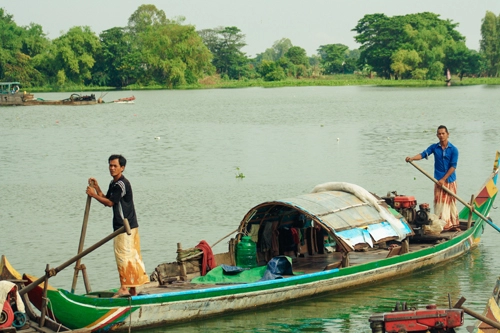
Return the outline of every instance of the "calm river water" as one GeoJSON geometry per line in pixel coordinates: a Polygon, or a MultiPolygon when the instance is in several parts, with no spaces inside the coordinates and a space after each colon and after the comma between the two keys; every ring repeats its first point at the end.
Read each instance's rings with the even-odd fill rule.
{"type": "MultiPolygon", "coordinates": [[[[418,202],[432,202],[432,182],[403,160],[406,155],[414,155],[436,141],[435,130],[442,123],[450,129],[450,140],[460,149],[458,194],[467,201],[491,172],[494,156],[498,148],[500,87],[492,86],[417,88],[348,87],[258,88],[223,90],[110,92],[103,99],[110,101],[135,94],[136,104],[110,104],[74,107],[54,106],[0,107],[0,250],[21,273],[43,274],[46,264],[56,267],[77,253],[86,200],[85,188],[89,176],[96,177],[104,189],[110,179],[106,160],[111,153],[122,153],[129,160],[125,174],[132,184],[139,221],[143,256],[149,273],[161,262],[175,260],[177,241],[187,248],[204,239],[211,245],[236,228],[246,211],[263,201],[284,198],[308,192],[317,184],[330,181],[352,182],[381,195],[394,190],[401,194],[414,195],[418,202]],[[240,171],[244,179],[235,178],[240,171]]],[[[487,225],[480,247],[458,260],[420,274],[342,293],[334,293],[277,307],[205,320],[149,332],[190,332],[194,331],[247,332],[370,332],[368,319],[372,313],[390,311],[396,301],[406,301],[411,306],[420,307],[433,303],[446,307],[449,293],[454,303],[461,296],[467,297],[466,306],[481,313],[500,270],[497,248],[500,235],[487,225]]],[[[82,260],[86,266],[93,290],[117,287],[118,281],[111,244],[107,244],[82,260]]],[[[86,245],[93,244],[111,232],[111,210],[94,201],[91,205],[86,245]]],[[[73,271],[72,266],[51,279],[51,285],[70,289],[73,271]]],[[[69,93],[35,94],[43,99],[61,99],[69,97],[69,93]]],[[[432,173],[432,161],[420,161],[420,165],[432,173]]],[[[228,243],[223,240],[213,251],[224,251],[228,243]]],[[[500,212],[493,210],[490,216],[500,224],[500,212]]],[[[76,292],[85,291],[81,279],[76,292]]],[[[467,316],[465,325],[472,325],[474,320],[467,316]]],[[[467,332],[464,326],[457,332],[467,332]]]]}

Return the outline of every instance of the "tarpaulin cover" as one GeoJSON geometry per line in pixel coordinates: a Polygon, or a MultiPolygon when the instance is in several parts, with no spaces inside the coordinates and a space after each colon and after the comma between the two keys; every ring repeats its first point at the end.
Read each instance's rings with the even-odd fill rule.
{"type": "Polygon", "coordinates": [[[201,284],[231,284],[250,283],[260,281],[282,278],[282,275],[293,275],[292,264],[291,258],[286,256],[279,256],[271,259],[266,266],[263,266],[250,269],[244,269],[237,266],[220,265],[211,270],[204,276],[196,277],[190,282],[201,284]]]}

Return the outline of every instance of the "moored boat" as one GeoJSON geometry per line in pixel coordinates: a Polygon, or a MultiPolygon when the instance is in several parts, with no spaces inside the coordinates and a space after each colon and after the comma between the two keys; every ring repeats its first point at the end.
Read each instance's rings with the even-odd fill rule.
{"type": "Polygon", "coordinates": [[[47,289],[47,298],[58,321],[72,329],[84,329],[92,331],[122,330],[170,324],[285,302],[322,293],[343,290],[365,284],[371,284],[432,267],[459,257],[478,245],[486,223],[492,224],[487,217],[497,195],[498,157],[497,153],[492,173],[476,193],[470,205],[460,211],[460,231],[439,232],[434,227],[435,221],[428,210],[428,205],[422,204],[416,212],[417,203],[414,197],[394,194],[379,197],[356,185],[344,183],[329,183],[316,186],[311,193],[291,198],[264,202],[250,209],[240,223],[235,237],[230,240],[228,252],[212,255],[209,247],[201,243],[196,248],[184,249],[179,243],[177,261],[158,265],[152,275],[152,282],[139,288],[139,295],[125,298],[112,298],[113,291],[78,295],[62,289],[47,289]]]}
{"type": "Polygon", "coordinates": [[[131,96],[129,97],[122,98],[112,101],[115,103],[127,104],[134,103],[135,99],[136,99],[135,96],[131,96]]]}
{"type": "Polygon", "coordinates": [[[39,98],[35,98],[34,95],[20,90],[21,84],[20,82],[0,82],[0,106],[21,106],[44,105],[66,105],[70,106],[85,105],[91,105],[103,103],[102,98],[96,98],[95,94],[85,95],[75,94],[71,94],[69,98],[58,100],[46,100],[39,98]]]}

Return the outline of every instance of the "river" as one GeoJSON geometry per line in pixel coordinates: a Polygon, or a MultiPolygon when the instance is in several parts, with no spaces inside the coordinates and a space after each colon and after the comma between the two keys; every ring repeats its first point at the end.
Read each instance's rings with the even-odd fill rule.
{"type": "MultiPolygon", "coordinates": [[[[204,239],[211,245],[236,228],[247,210],[264,201],[284,198],[309,192],[316,184],[332,181],[352,182],[382,196],[391,191],[415,196],[418,202],[432,202],[432,182],[405,161],[403,157],[417,154],[436,140],[436,127],[444,123],[450,131],[450,141],[459,148],[458,195],[468,201],[491,172],[495,153],[498,148],[500,86],[482,86],[430,88],[344,87],[255,88],[175,91],[132,91],[110,92],[104,96],[105,102],[133,95],[137,98],[134,104],[107,104],[87,106],[0,107],[0,250],[18,271],[41,276],[47,264],[56,267],[77,253],[86,200],[85,190],[88,177],[96,177],[104,189],[110,179],[106,161],[110,154],[122,154],[129,160],[124,175],[132,182],[140,228],[142,252],[148,273],[158,264],[175,259],[177,241],[187,248],[204,239]]],[[[455,261],[426,272],[342,293],[335,293],[280,306],[149,331],[154,332],[218,331],[223,332],[370,332],[368,319],[373,313],[388,311],[400,300],[418,308],[432,303],[447,307],[449,294],[454,302],[461,296],[468,298],[464,305],[481,313],[500,271],[500,264],[495,260],[500,234],[487,225],[481,244],[469,254],[455,261]]],[[[118,279],[111,244],[107,244],[83,259],[93,290],[118,287],[118,279]]],[[[86,244],[93,244],[111,232],[111,210],[95,202],[91,204],[86,244]]],[[[71,285],[73,269],[69,267],[50,280],[52,285],[69,289],[71,285]]],[[[69,97],[69,93],[39,93],[36,98],[61,99],[69,97]]],[[[432,174],[432,161],[423,160],[418,164],[432,174]]],[[[215,252],[226,250],[226,238],[214,248],[215,252]]],[[[76,292],[84,292],[84,285],[80,279],[76,292]]],[[[491,215],[494,222],[500,215],[494,208],[491,215]]],[[[466,315],[466,325],[473,325],[474,319],[466,315]]],[[[457,332],[467,332],[464,325],[457,332]]]]}

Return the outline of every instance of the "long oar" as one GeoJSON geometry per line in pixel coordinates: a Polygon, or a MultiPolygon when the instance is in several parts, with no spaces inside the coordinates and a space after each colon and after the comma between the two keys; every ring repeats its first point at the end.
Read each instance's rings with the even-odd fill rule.
{"type": "MultiPolygon", "coordinates": [[[[88,195],[87,198],[81,232],[79,245],[77,254],[80,254],[83,250],[86,233],[87,227],[90,208],[92,196],[88,195]]],[[[74,293],[76,288],[77,281],[79,272],[81,268],[81,261],[79,258],[76,262],[75,267],[72,285],[71,289],[71,293],[74,293]]],[[[93,181],[90,185],[92,187],[94,187],[93,181]]],[[[88,292],[89,294],[89,290],[85,290],[88,292]]]]}
{"type": "Polygon", "coordinates": [[[485,316],[462,306],[463,304],[466,300],[464,297],[461,297],[457,303],[453,306],[453,308],[462,309],[466,313],[470,315],[488,325],[499,330],[500,330],[500,323],[485,316]]]}
{"type": "MultiPolygon", "coordinates": [[[[465,201],[463,200],[454,193],[444,186],[442,186],[442,189],[455,198],[463,204],[479,217],[482,219],[492,227],[499,232],[500,232],[500,228],[496,225],[489,219],[482,215],[481,213],[477,212],[475,208],[465,201]]],[[[435,178],[430,175],[424,170],[418,166],[418,165],[411,161],[408,162],[413,165],[415,168],[421,172],[436,184],[440,184],[439,183],[435,178]]],[[[498,171],[499,170],[494,171],[497,173],[498,171]]]]}
{"type": "Polygon", "coordinates": [[[129,235],[131,234],[129,225],[127,219],[124,219],[124,225],[100,241],[96,243],[57,267],[49,270],[46,274],[22,289],[18,292],[21,296],[25,294],[33,289],[40,284],[45,281],[45,279],[56,275],[57,273],[70,265],[93,251],[125,231],[129,235]]]}

